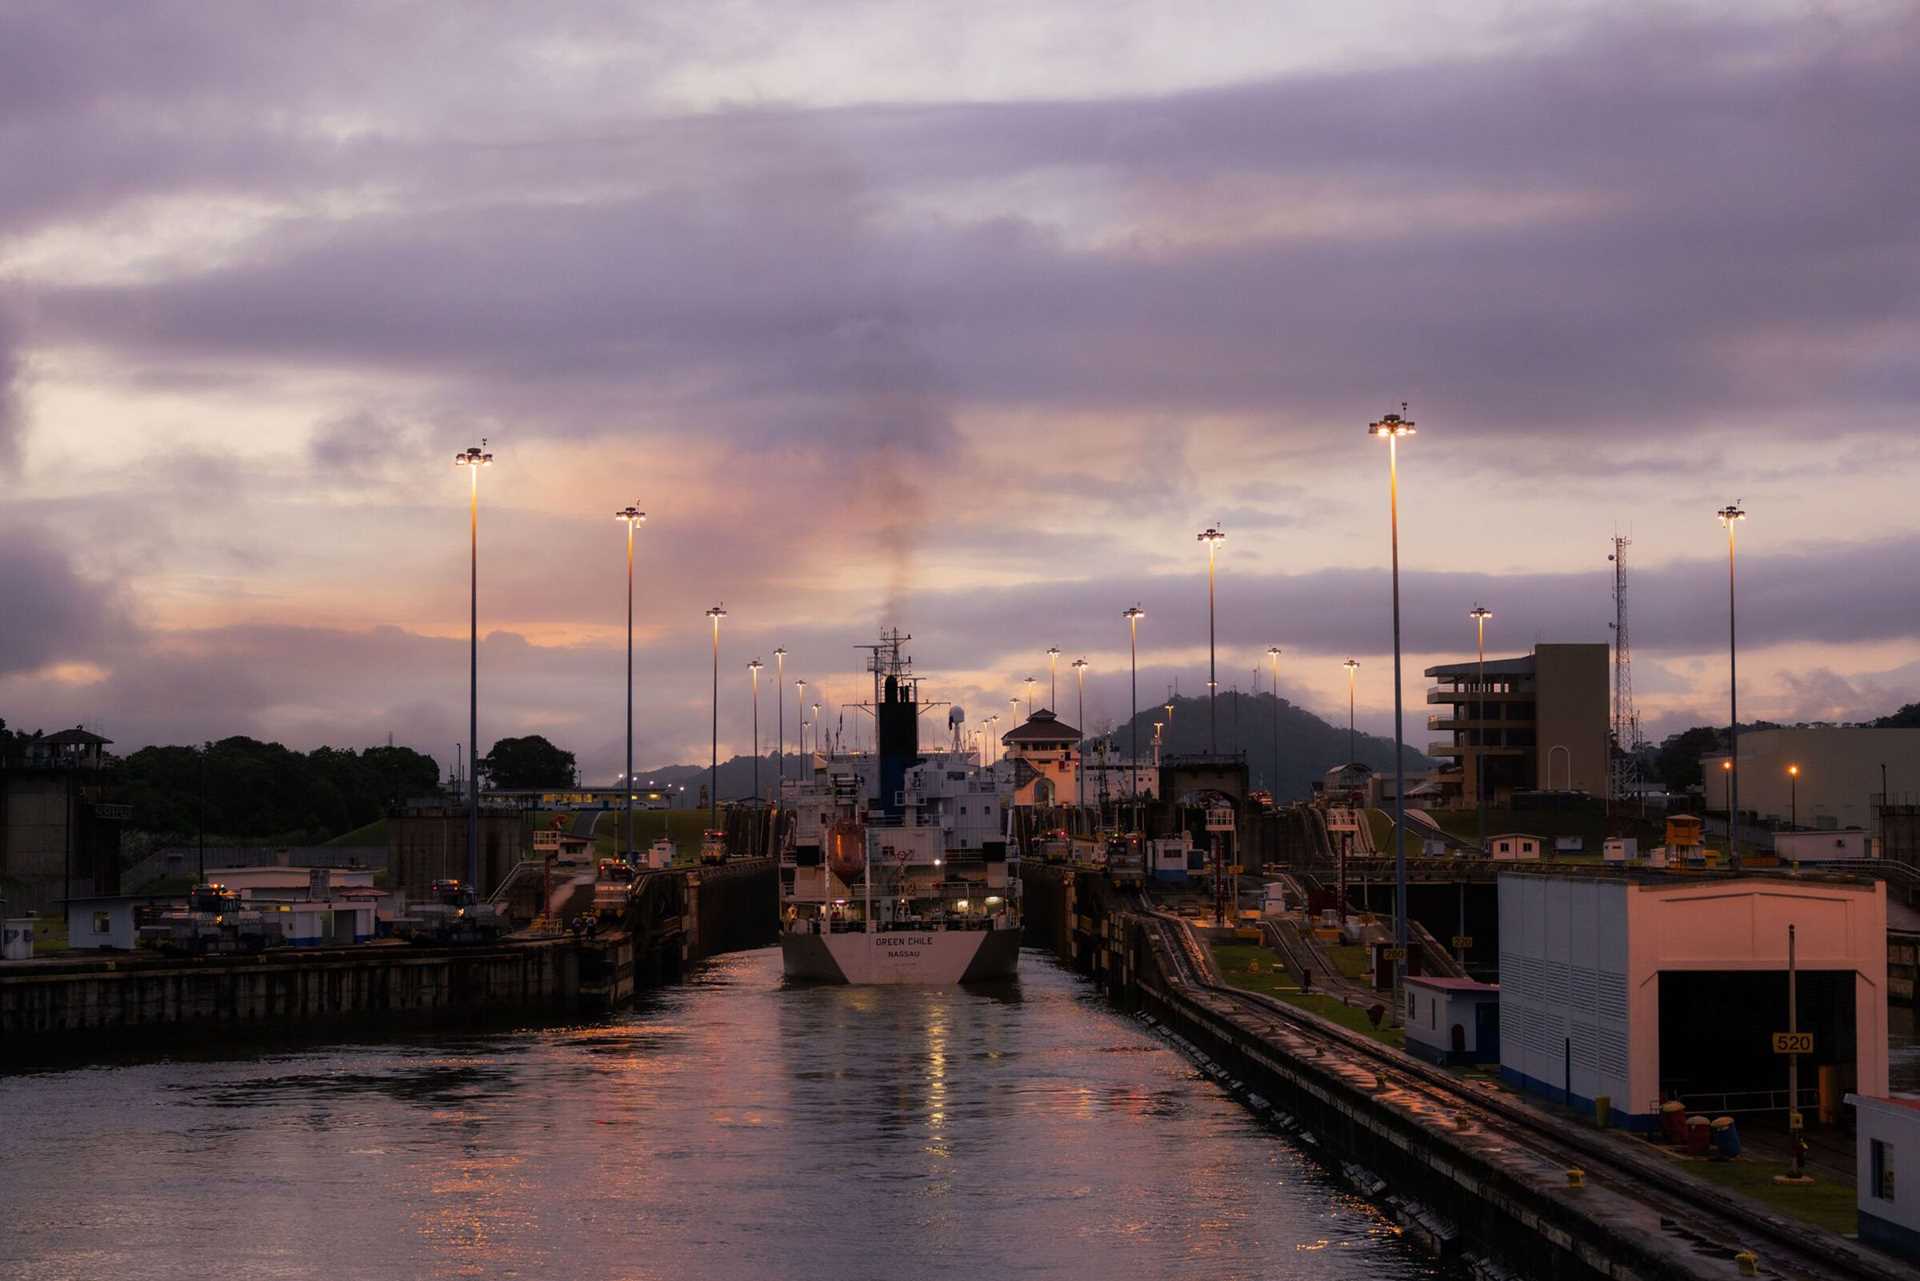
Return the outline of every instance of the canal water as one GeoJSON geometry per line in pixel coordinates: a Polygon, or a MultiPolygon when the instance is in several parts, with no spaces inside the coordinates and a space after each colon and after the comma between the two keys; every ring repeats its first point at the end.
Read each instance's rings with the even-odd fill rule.
{"type": "Polygon", "coordinates": [[[1424,1278],[1442,1275],[1386,1220],[1161,1043],[1036,951],[1023,956],[1020,983],[1004,991],[784,987],[772,950],[732,955],[605,1021],[575,1027],[120,1065],[0,1078],[0,1278],[58,1279],[386,1277],[671,1278],[1100,1278],[1424,1278]]]}

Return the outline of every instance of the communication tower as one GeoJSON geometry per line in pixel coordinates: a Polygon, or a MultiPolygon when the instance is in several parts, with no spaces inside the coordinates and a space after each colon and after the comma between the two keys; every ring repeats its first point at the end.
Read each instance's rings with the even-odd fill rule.
{"type": "Polygon", "coordinates": [[[1632,544],[1629,537],[1617,535],[1612,540],[1613,589],[1616,617],[1611,626],[1614,632],[1614,683],[1610,749],[1608,799],[1610,811],[1615,802],[1625,803],[1639,793],[1639,750],[1642,745],[1639,722],[1633,698],[1627,588],[1625,573],[1625,550],[1632,544]]]}

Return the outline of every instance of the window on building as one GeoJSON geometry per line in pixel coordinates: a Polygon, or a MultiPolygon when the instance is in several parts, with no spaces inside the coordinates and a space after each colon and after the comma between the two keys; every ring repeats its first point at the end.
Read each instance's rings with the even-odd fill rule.
{"type": "Polygon", "coordinates": [[[93,933],[98,934],[108,934],[111,930],[110,913],[103,911],[98,911],[93,914],[93,933]]]}
{"type": "Polygon", "coordinates": [[[1871,1194],[1877,1199],[1891,1201],[1895,1200],[1895,1146],[1883,1140],[1871,1140],[1870,1175],[1871,1194]]]}

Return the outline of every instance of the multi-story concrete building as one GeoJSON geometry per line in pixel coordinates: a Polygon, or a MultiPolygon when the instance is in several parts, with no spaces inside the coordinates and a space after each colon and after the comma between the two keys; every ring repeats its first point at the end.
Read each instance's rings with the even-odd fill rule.
{"type": "Polygon", "coordinates": [[[119,888],[121,831],[131,811],[118,801],[117,772],[105,750],[111,740],[78,728],[15,740],[0,763],[0,893],[11,913],[50,911],[57,899],[86,894],[115,894],[119,888]]]}
{"type": "MultiPolygon", "coordinates": [[[[1765,821],[1790,822],[1796,814],[1801,828],[1867,828],[1873,825],[1883,790],[1890,790],[1896,798],[1920,790],[1915,764],[1920,761],[1920,729],[1852,726],[1811,726],[1745,730],[1738,736],[1738,794],[1741,811],[1765,821]]],[[[1727,808],[1729,784],[1728,756],[1723,752],[1702,757],[1706,809],[1723,811],[1727,808]]]]}
{"type": "Polygon", "coordinates": [[[1437,683],[1427,690],[1427,703],[1443,708],[1428,716],[1429,730],[1451,731],[1451,738],[1431,742],[1427,753],[1443,763],[1431,776],[1443,805],[1475,806],[1484,778],[1488,804],[1506,803],[1515,791],[1552,790],[1605,794],[1609,759],[1609,646],[1604,643],[1540,644],[1527,656],[1439,665],[1425,670],[1437,683]]]}

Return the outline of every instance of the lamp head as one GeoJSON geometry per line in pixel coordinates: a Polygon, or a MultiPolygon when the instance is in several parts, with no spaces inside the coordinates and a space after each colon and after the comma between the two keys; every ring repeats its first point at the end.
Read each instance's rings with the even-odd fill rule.
{"type": "Polygon", "coordinates": [[[1056,658],[1062,651],[1056,646],[1052,646],[1046,651],[1049,656],[1056,658]]]}
{"type": "Polygon", "coordinates": [[[1487,609],[1483,606],[1477,604],[1470,612],[1469,616],[1474,619],[1482,623],[1493,616],[1493,611],[1487,609]]]}
{"type": "Polygon", "coordinates": [[[1787,771],[1789,775],[1796,778],[1800,772],[1800,767],[1796,764],[1792,764],[1788,766],[1787,771]]]}
{"type": "Polygon", "coordinates": [[[1735,502],[1717,511],[1716,515],[1723,526],[1730,527],[1734,522],[1746,519],[1746,513],[1738,505],[1738,499],[1735,502]]]}
{"type": "Polygon", "coordinates": [[[758,672],[762,670],[764,665],[760,659],[756,658],[748,664],[749,670],[757,676],[758,672]]]}
{"type": "Polygon", "coordinates": [[[1135,621],[1145,616],[1145,611],[1136,604],[1123,612],[1123,617],[1129,620],[1130,622],[1135,621]]]}
{"type": "Polygon", "coordinates": [[[1083,657],[1075,660],[1071,665],[1076,669],[1084,669],[1089,665],[1088,661],[1083,657]]]}
{"type": "Polygon", "coordinates": [[[1216,527],[1210,527],[1196,535],[1197,541],[1208,543],[1210,552],[1212,545],[1224,540],[1226,535],[1216,527]]]}
{"type": "Polygon", "coordinates": [[[627,523],[630,527],[640,524],[644,524],[646,513],[638,509],[636,505],[629,505],[628,507],[614,513],[615,519],[627,523]]]}
{"type": "Polygon", "coordinates": [[[777,660],[783,660],[787,652],[783,647],[777,647],[774,652],[777,660]]]}
{"type": "Polygon", "coordinates": [[[1268,655],[1276,659],[1283,653],[1282,649],[1277,646],[1270,646],[1267,651],[1268,655]]]}
{"type": "Polygon", "coordinates": [[[493,455],[485,449],[487,441],[483,436],[480,446],[470,448],[454,456],[454,465],[465,466],[489,466],[493,461],[493,455]]]}
{"type": "Polygon", "coordinates": [[[1369,425],[1369,434],[1375,437],[1390,440],[1415,434],[1415,423],[1405,416],[1406,405],[1403,401],[1401,414],[1389,413],[1380,420],[1369,425]]]}
{"type": "Polygon", "coordinates": [[[1357,669],[1360,664],[1354,659],[1350,657],[1343,665],[1351,674],[1357,669]]]}
{"type": "Polygon", "coordinates": [[[727,616],[727,612],[721,605],[717,605],[705,611],[706,616],[713,620],[717,627],[718,620],[727,616]]]}

